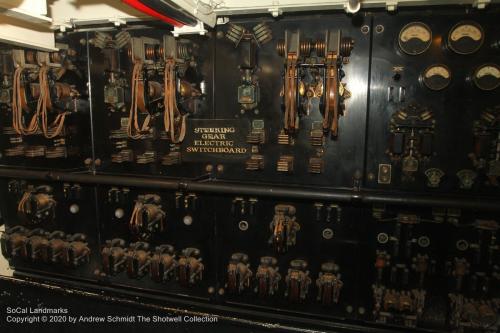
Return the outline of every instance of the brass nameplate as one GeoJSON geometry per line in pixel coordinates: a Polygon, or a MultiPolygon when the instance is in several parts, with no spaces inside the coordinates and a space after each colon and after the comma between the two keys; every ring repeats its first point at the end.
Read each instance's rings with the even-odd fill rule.
{"type": "Polygon", "coordinates": [[[203,161],[210,160],[214,162],[222,160],[247,159],[250,154],[250,146],[246,142],[246,137],[249,131],[249,121],[244,119],[219,119],[215,120],[195,119],[190,119],[188,123],[187,133],[184,141],[182,145],[182,161],[203,161]]]}

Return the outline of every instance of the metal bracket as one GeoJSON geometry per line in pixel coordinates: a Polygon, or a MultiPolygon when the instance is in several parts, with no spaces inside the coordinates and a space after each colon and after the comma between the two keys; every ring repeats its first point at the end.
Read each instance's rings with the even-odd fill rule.
{"type": "Polygon", "coordinates": [[[272,7],[267,10],[271,13],[271,14],[273,17],[277,17],[283,14],[283,10],[281,8],[277,7],[272,7]]]}
{"type": "Polygon", "coordinates": [[[390,1],[386,1],[386,7],[387,11],[392,12],[396,10],[398,5],[398,1],[396,0],[392,0],[390,1]]]}
{"type": "Polygon", "coordinates": [[[204,35],[208,32],[207,31],[204,27],[204,25],[202,21],[198,21],[198,24],[195,26],[190,26],[174,27],[174,29],[172,33],[174,37],[178,37],[181,35],[195,34],[204,35]]]}
{"type": "Polygon", "coordinates": [[[113,23],[115,27],[119,27],[121,25],[126,25],[127,21],[125,19],[117,18],[119,17],[115,17],[111,18],[108,18],[109,22],[113,23]]]}
{"type": "Polygon", "coordinates": [[[62,32],[66,32],[68,28],[69,29],[73,29],[74,27],[74,25],[70,22],[62,22],[55,25],[51,25],[50,29],[51,28],[53,30],[59,30],[62,32]]]}
{"type": "Polygon", "coordinates": [[[230,20],[229,17],[225,16],[221,17],[217,17],[216,24],[217,25],[223,25],[227,24],[230,20]]]}

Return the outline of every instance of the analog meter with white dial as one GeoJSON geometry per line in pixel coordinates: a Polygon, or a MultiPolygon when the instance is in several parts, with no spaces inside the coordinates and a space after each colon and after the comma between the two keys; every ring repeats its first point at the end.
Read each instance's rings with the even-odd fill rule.
{"type": "Polygon", "coordinates": [[[425,24],[421,22],[413,22],[404,26],[399,33],[398,42],[400,49],[405,53],[409,55],[416,55],[420,54],[424,52],[430,47],[432,40],[432,32],[430,28],[425,24]]]}
{"type": "Polygon", "coordinates": [[[441,90],[445,88],[450,84],[451,80],[451,71],[446,65],[442,64],[435,64],[426,68],[420,77],[421,80],[427,88],[436,91],[441,90]]]}
{"type": "Polygon", "coordinates": [[[483,64],[476,69],[473,74],[472,79],[476,86],[480,89],[486,91],[490,91],[495,89],[500,86],[500,66],[496,64],[483,64]]]}
{"type": "Polygon", "coordinates": [[[463,21],[455,25],[450,31],[448,37],[448,47],[453,51],[458,54],[466,55],[471,54],[479,50],[482,45],[484,41],[484,33],[482,27],[478,23],[470,21],[463,21]]]}

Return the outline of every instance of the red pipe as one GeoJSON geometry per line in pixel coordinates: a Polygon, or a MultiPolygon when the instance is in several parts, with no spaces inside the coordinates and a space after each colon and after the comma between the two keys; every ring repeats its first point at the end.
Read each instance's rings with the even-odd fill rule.
{"type": "Polygon", "coordinates": [[[181,27],[185,25],[185,24],[181,22],[164,15],[157,12],[151,8],[143,4],[138,0],[123,0],[121,1],[125,3],[146,14],[161,20],[175,27],[181,27]]]}

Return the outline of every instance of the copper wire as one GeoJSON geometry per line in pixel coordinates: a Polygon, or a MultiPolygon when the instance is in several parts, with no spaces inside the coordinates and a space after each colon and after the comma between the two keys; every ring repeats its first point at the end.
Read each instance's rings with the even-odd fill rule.
{"type": "Polygon", "coordinates": [[[170,134],[171,141],[174,143],[178,143],[184,140],[186,132],[186,115],[182,115],[177,106],[176,95],[175,60],[171,58],[167,59],[165,64],[164,79],[165,86],[164,103],[165,110],[164,113],[164,126],[165,132],[170,134]]]}
{"type": "Polygon", "coordinates": [[[32,112],[26,104],[25,97],[26,97],[21,86],[21,79],[24,68],[20,66],[15,69],[13,80],[13,90],[12,113],[12,126],[17,133],[21,135],[31,135],[36,134],[39,128],[39,112],[38,108],[34,115],[32,117],[28,126],[26,127],[24,123],[23,111],[32,112]]]}
{"type": "Polygon", "coordinates": [[[135,139],[140,139],[143,135],[145,133],[149,132],[150,128],[151,115],[147,115],[142,125],[139,127],[138,110],[139,88],[141,72],[144,64],[140,61],[134,63],[132,75],[131,84],[131,104],[127,128],[127,133],[130,138],[135,139]]]}
{"type": "Polygon", "coordinates": [[[40,94],[37,105],[37,112],[41,115],[42,125],[42,130],[45,137],[49,139],[54,138],[60,135],[64,127],[66,115],[69,113],[67,112],[63,112],[58,114],[55,119],[51,124],[48,124],[48,110],[52,110],[52,105],[50,93],[50,89],[48,81],[48,76],[47,74],[50,69],[46,66],[42,66],[40,69],[39,74],[40,94]]]}

